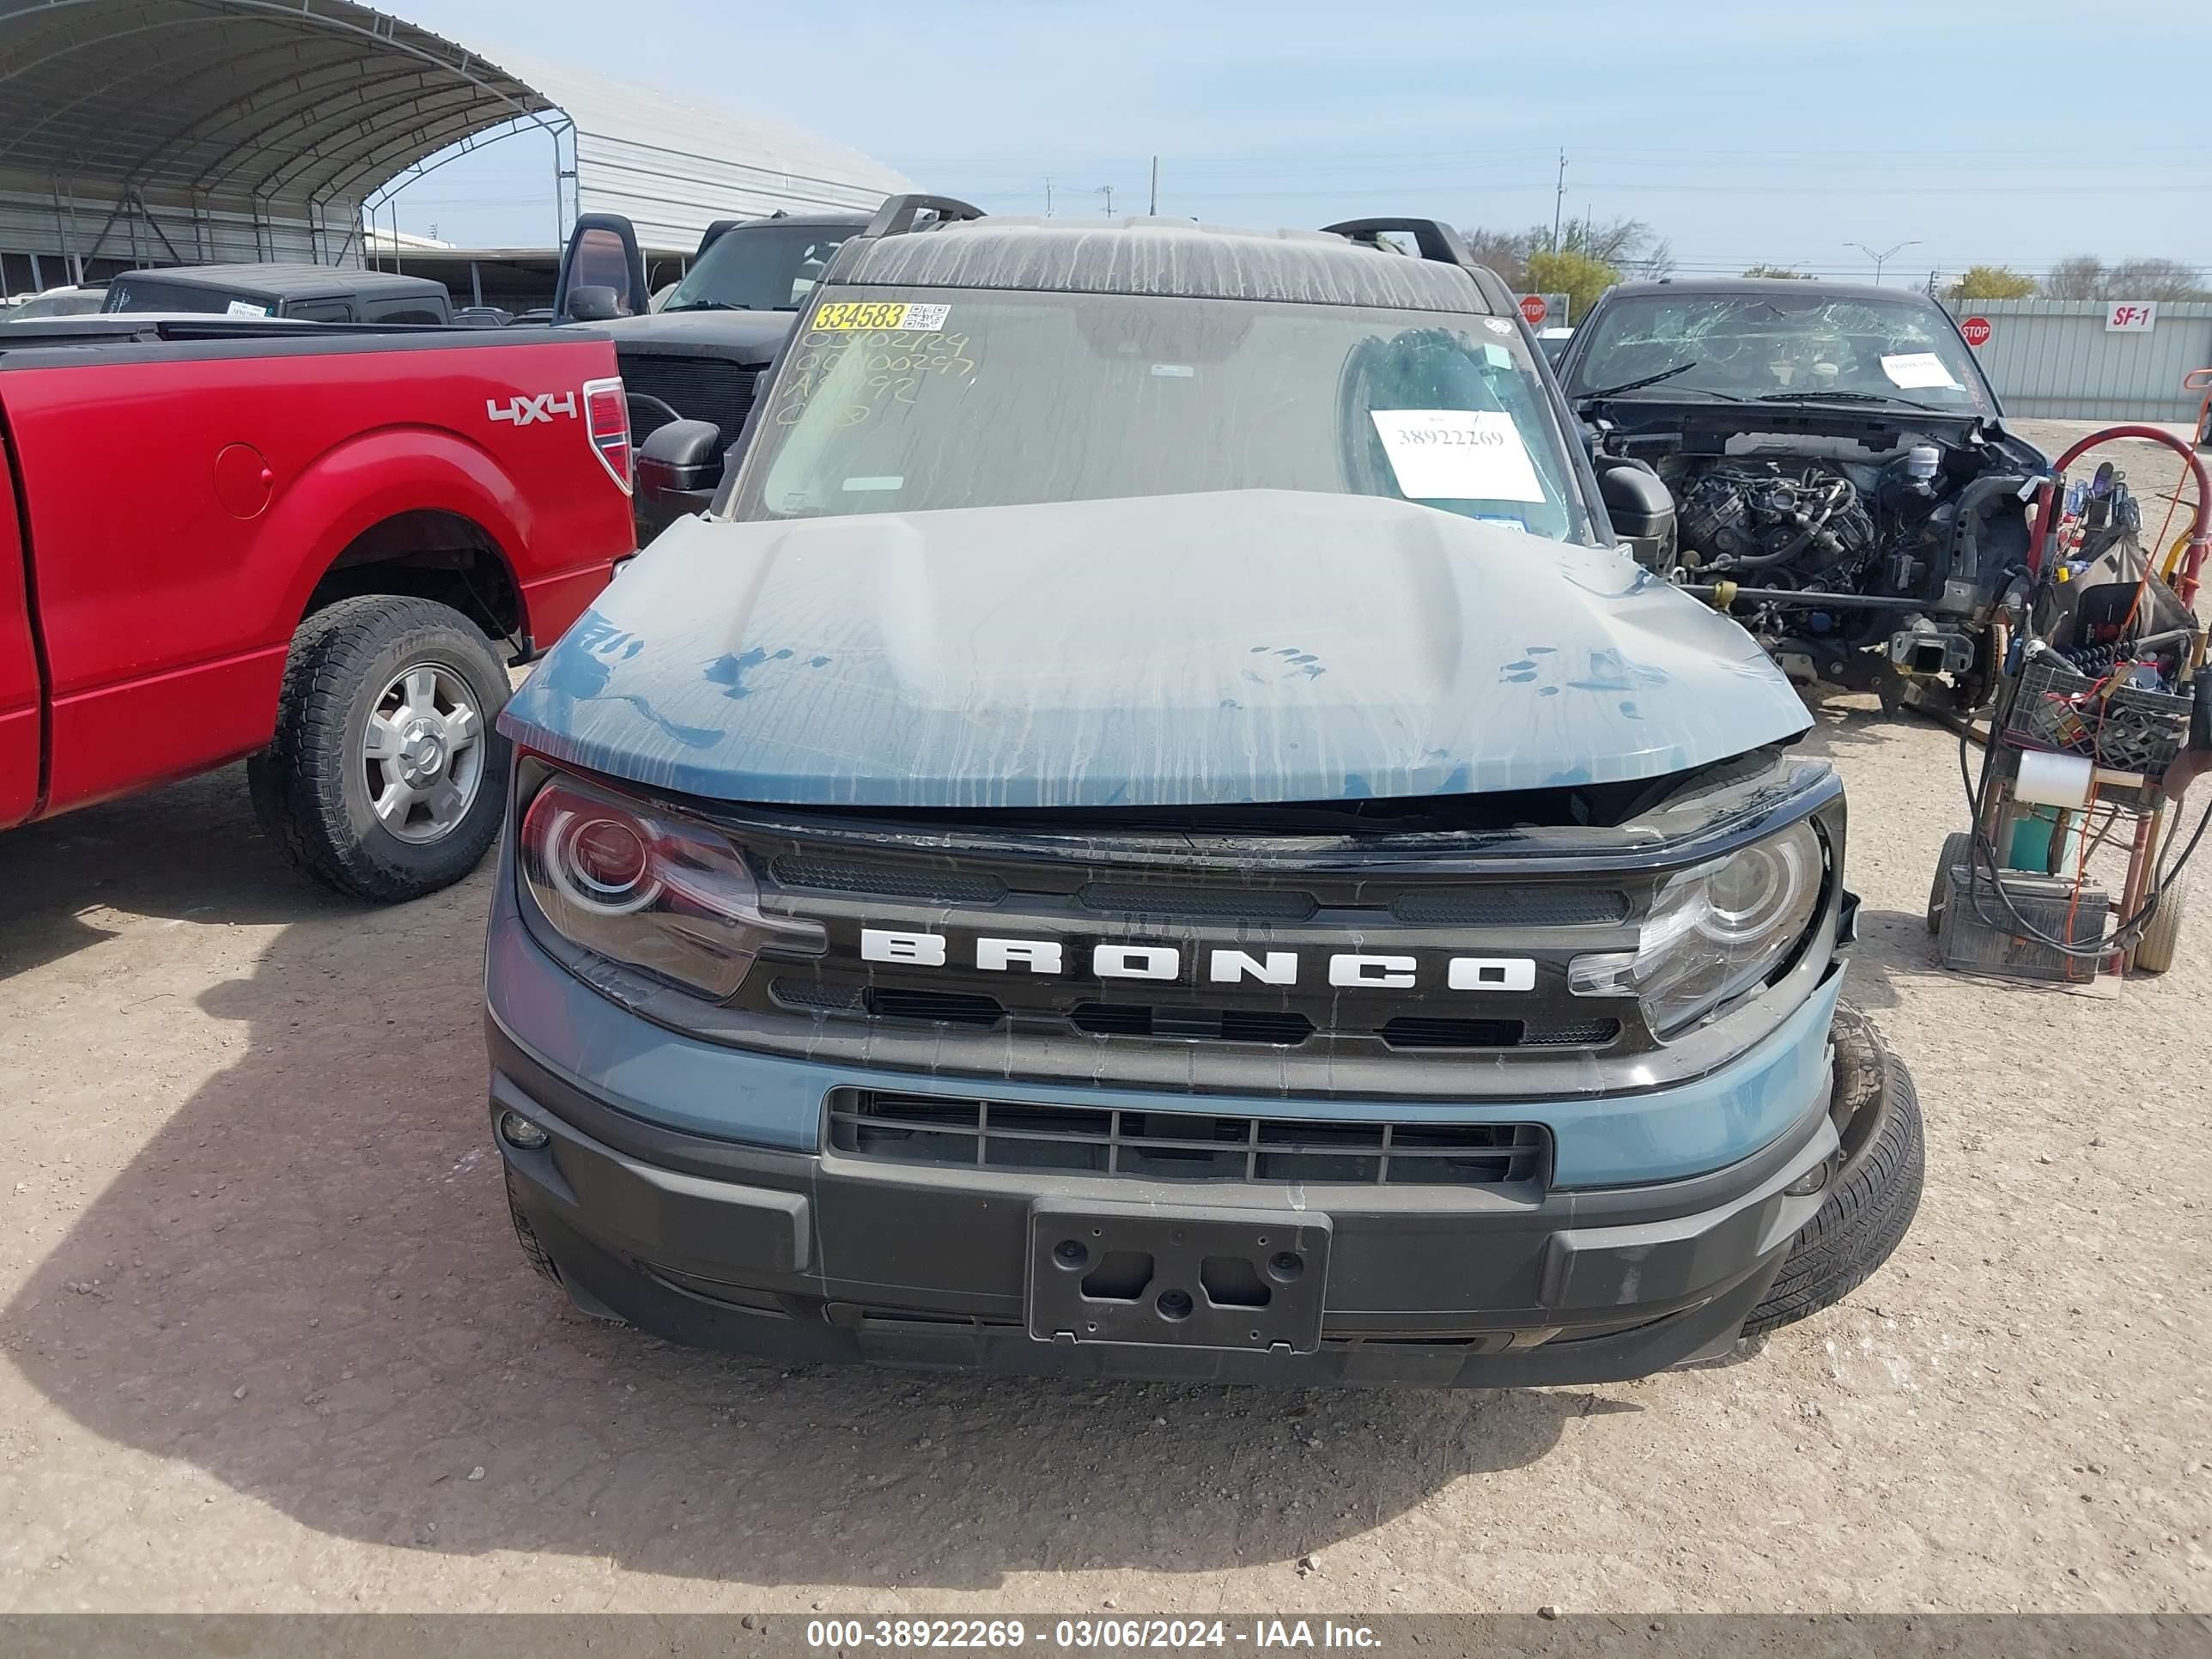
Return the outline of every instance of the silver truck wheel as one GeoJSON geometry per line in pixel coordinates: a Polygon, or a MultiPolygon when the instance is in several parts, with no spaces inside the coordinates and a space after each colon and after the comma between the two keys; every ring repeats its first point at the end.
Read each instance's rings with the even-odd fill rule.
{"type": "Polygon", "coordinates": [[[476,867],[497,836],[506,795],[507,750],[494,724],[509,691],[505,666],[486,637],[465,616],[442,605],[410,596],[370,595],[343,600],[309,617],[292,641],[273,742],[249,762],[248,777],[259,820],[295,865],[319,881],[360,899],[387,903],[419,897],[462,879],[476,867]]]}
{"type": "Polygon", "coordinates": [[[372,807],[383,827],[400,841],[420,844],[438,841],[458,828],[472,805],[483,778],[486,750],[484,722],[467,680],[452,669],[425,661],[411,665],[392,678],[375,701],[365,726],[361,747],[372,807]]]}

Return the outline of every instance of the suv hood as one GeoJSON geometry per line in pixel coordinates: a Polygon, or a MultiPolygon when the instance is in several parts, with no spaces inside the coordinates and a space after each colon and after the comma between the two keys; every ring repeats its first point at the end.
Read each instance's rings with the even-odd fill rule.
{"type": "Polygon", "coordinates": [[[681,520],[624,571],[538,667],[501,720],[514,741],[556,759],[672,792],[733,801],[868,806],[1028,807],[1231,805],[1505,791],[1656,778],[1794,736],[1811,724],[1798,698],[1746,632],[1613,551],[1569,546],[1408,503],[1358,495],[1255,491],[755,523],[681,520]]]}

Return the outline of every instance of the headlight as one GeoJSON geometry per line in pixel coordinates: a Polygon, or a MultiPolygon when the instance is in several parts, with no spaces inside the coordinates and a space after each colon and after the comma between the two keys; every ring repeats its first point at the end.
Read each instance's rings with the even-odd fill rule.
{"type": "Polygon", "coordinates": [[[520,875],[545,921],[564,939],[597,955],[636,968],[719,1000],[735,994],[759,951],[767,945],[818,953],[827,942],[819,924],[761,913],[757,884],[733,845],[710,827],[657,811],[571,779],[556,778],[541,787],[525,814],[518,844],[520,875]]]}
{"type": "Polygon", "coordinates": [[[1580,957],[1569,966],[1570,990],[1583,996],[1637,996],[1654,1031],[1662,1037],[1675,1033],[1717,1006],[1764,982],[1794,953],[1814,917],[1823,887],[1824,861],[1821,841],[1809,823],[1801,822],[1771,837],[1669,878],[1656,898],[1635,951],[1580,957]]]}

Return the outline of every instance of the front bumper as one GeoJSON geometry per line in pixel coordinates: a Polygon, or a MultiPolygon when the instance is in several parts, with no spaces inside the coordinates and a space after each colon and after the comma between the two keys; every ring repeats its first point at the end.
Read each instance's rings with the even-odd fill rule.
{"type": "MultiPolygon", "coordinates": [[[[793,1361],[840,1360],[1004,1372],[1231,1382],[1501,1387],[1621,1381],[1724,1351],[1771,1283],[1790,1240],[1823,1201],[1814,1176],[1837,1146],[1827,1115],[1826,1033],[1836,983],[1726,1075],[1705,1081],[1705,1110],[1741,1121],[1753,1094],[1781,1129],[1734,1161],[1674,1180],[1547,1189],[1170,1182],[896,1164],[815,1150],[781,1150],[700,1133],[641,1088],[684,1042],[595,998],[538,951],[510,913],[494,921],[490,1039],[492,1114],[520,1113],[550,1138],[537,1151],[500,1142],[518,1209],[579,1304],[675,1340],[793,1361]],[[1027,1316],[1031,1214],[1037,1204],[1300,1214],[1333,1232],[1318,1348],[1309,1353],[1033,1339],[1027,1316]],[[1797,1079],[1787,1106],[1743,1079],[1797,1079]]],[[[1571,1102],[1572,1123],[1607,1107],[1649,1126],[1669,1123],[1671,1089],[1629,1098],[1571,1102]]],[[[761,1057],[726,1052],[690,1060],[720,1070],[722,1088],[740,1094],[761,1057]]],[[[839,1073],[824,1066],[813,1083],[816,1104],[839,1073]]],[[[1485,1106],[1542,1118],[1545,1105],[1485,1106]]]]}

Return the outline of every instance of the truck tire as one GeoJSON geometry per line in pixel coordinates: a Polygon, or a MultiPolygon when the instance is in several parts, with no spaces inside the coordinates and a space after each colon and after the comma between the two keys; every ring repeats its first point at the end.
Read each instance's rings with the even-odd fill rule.
{"type": "Polygon", "coordinates": [[[1924,1129],[1913,1081],[1863,1013],[1849,1005],[1839,1005],[1833,1029],[1835,1083],[1831,1110],[1843,1143],[1821,1210],[1796,1234],[1773,1286],[1745,1322],[1743,1336],[1756,1336],[1829,1307],[1863,1283],[1894,1252],[1917,1212],[1924,1176],[1924,1129]]]}
{"type": "Polygon", "coordinates": [[[374,903],[419,898],[460,880],[476,868],[500,831],[507,785],[507,747],[495,728],[510,689],[506,671],[485,636],[458,611],[425,599],[370,594],[343,600],[309,617],[295,637],[287,659],[275,738],[248,763],[249,785],[258,819],[298,869],[341,892],[374,903]]]}
{"type": "Polygon", "coordinates": [[[2161,894],[2158,906],[2137,945],[2133,965],[2138,971],[2160,975],[2171,969],[2179,947],[2179,937],[2186,911],[2190,884],[2185,874],[2161,894]]]}
{"type": "Polygon", "coordinates": [[[1925,915],[1927,931],[1931,936],[1940,934],[1950,894],[1950,872],[1954,866],[1968,865],[1972,856],[1973,836],[1971,831],[1954,831],[1947,836],[1936,870],[1925,915]]]}

